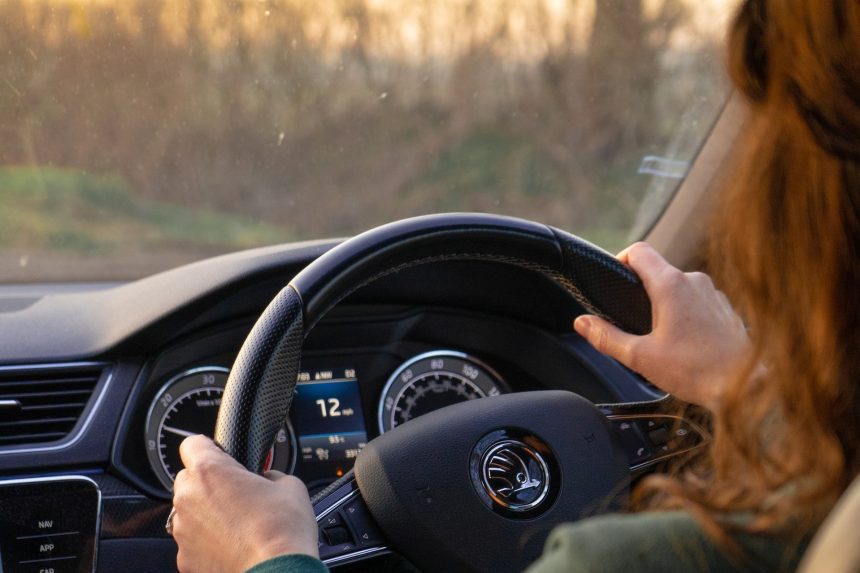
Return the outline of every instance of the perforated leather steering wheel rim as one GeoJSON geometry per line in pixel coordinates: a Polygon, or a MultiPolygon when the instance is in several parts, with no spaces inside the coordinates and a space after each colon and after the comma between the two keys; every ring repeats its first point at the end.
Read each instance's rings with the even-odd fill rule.
{"type": "Polygon", "coordinates": [[[381,226],[346,241],[319,258],[298,274],[271,302],[257,321],[244,343],[231,370],[216,424],[215,440],[228,453],[253,472],[260,473],[275,435],[288,413],[297,381],[303,340],[319,320],[335,305],[356,290],[382,277],[420,265],[446,261],[475,260],[510,264],[542,275],[561,286],[587,311],[603,317],[629,332],[643,335],[651,329],[651,305],[643,286],[636,275],[609,253],[582,239],[561,230],[521,219],[485,214],[444,214],[412,218],[381,226]]]}

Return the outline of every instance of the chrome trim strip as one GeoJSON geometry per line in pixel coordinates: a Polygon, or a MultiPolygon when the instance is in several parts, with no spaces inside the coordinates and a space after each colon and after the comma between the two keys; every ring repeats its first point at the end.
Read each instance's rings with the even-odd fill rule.
{"type": "Polygon", "coordinates": [[[35,370],[62,369],[67,368],[79,368],[107,366],[111,363],[96,361],[82,361],[80,362],[41,363],[4,365],[0,365],[0,372],[5,371],[11,371],[22,370],[20,371],[35,370]]]}
{"type": "MultiPolygon", "coordinates": [[[[633,415],[631,414],[623,414],[624,410],[642,408],[655,412],[659,415],[662,415],[659,408],[670,408],[676,403],[676,399],[670,394],[667,393],[660,397],[652,400],[647,400],[628,402],[595,404],[595,407],[601,410],[607,410],[612,412],[606,416],[615,415],[633,415]]],[[[642,412],[634,412],[638,414],[642,412]]]]}
{"type": "Polygon", "coordinates": [[[326,559],[321,561],[327,566],[340,564],[346,562],[350,562],[373,557],[380,555],[391,553],[391,550],[384,546],[361,550],[356,552],[326,559]]]}
{"type": "Polygon", "coordinates": [[[77,422],[75,430],[63,439],[50,445],[21,447],[17,446],[6,446],[0,447],[0,455],[27,454],[31,453],[60,451],[71,447],[78,443],[86,432],[91,424],[102,403],[114,376],[115,365],[111,363],[99,362],[71,362],[65,363],[0,366],[0,373],[7,371],[35,371],[74,368],[85,368],[98,367],[102,369],[96,385],[102,387],[89,398],[87,407],[89,410],[84,419],[77,422]]]}
{"type": "MultiPolygon", "coordinates": [[[[80,475],[64,475],[62,476],[56,476],[0,480],[0,487],[7,485],[15,485],[33,483],[72,481],[83,481],[91,483],[95,488],[97,495],[97,502],[94,545],[93,550],[93,566],[92,573],[96,573],[98,558],[98,552],[101,528],[102,508],[102,494],[98,485],[95,481],[88,477],[80,475]]],[[[1,569],[3,564],[0,564],[1,569]]]]}

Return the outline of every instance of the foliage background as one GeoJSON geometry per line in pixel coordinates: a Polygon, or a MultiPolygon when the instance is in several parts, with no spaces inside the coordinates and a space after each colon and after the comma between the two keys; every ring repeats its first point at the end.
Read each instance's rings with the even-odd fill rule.
{"type": "Polygon", "coordinates": [[[684,162],[692,158],[726,96],[721,47],[726,3],[709,0],[0,0],[0,281],[132,277],[211,254],[280,241],[348,235],[397,218],[438,211],[488,211],[532,218],[576,232],[614,250],[646,226],[678,179],[639,174],[643,157],[656,154],[684,162]]]}

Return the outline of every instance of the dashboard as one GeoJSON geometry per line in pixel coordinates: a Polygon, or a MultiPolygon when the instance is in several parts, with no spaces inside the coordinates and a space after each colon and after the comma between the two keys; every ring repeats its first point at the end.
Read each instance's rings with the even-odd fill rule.
{"type": "MultiPolygon", "coordinates": [[[[175,545],[162,529],[170,504],[172,480],[181,467],[177,446],[188,434],[211,433],[230,366],[260,311],[293,275],[334,243],[277,246],[220,257],[127,284],[0,287],[0,311],[7,326],[0,331],[0,403],[25,400],[13,397],[15,389],[57,383],[51,376],[91,377],[86,396],[62,439],[23,441],[9,430],[28,420],[3,420],[4,410],[0,409],[0,479],[51,479],[72,474],[94,482],[100,491],[97,571],[175,571],[175,545]]],[[[561,289],[540,276],[497,263],[433,263],[389,276],[358,290],[329,313],[306,338],[297,389],[290,412],[273,445],[266,465],[301,477],[314,494],[345,473],[368,441],[425,413],[461,401],[526,390],[561,389],[575,392],[594,402],[650,400],[660,395],[638,376],[598,353],[571,331],[571,319],[583,311],[561,289]]],[[[6,572],[17,570],[4,562],[6,572]]]]}
{"type": "MultiPolygon", "coordinates": [[[[379,425],[372,431],[382,433],[421,415],[458,402],[498,395],[503,392],[503,383],[499,375],[473,357],[461,352],[443,350],[424,353],[411,358],[400,366],[389,378],[380,394],[375,416],[365,416],[358,370],[353,366],[341,367],[321,366],[300,371],[289,417],[278,431],[264,467],[295,475],[304,480],[312,494],[346,473],[369,439],[367,420],[375,418],[379,425]]],[[[171,489],[177,472],[182,465],[178,449],[182,440],[196,434],[212,435],[230,369],[218,366],[200,366],[181,372],[167,381],[157,393],[148,410],[145,425],[146,450],[152,470],[166,489],[171,489]]]]}
{"type": "MultiPolygon", "coordinates": [[[[572,334],[560,338],[533,326],[463,309],[397,306],[363,305],[338,308],[313,331],[306,342],[302,366],[288,419],[279,431],[267,462],[267,467],[302,477],[312,495],[348,471],[367,441],[422,414],[457,402],[517,391],[566,387],[599,401],[609,401],[611,394],[582,355],[585,348],[572,334]]],[[[147,365],[132,394],[114,451],[115,470],[152,497],[169,499],[174,476],[181,468],[178,449],[183,438],[197,433],[212,434],[229,368],[253,322],[244,320],[195,335],[164,350],[147,365]]]]}

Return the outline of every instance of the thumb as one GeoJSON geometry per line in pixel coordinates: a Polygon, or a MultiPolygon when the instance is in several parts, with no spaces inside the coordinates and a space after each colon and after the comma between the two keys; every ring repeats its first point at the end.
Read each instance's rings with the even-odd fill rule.
{"type": "Polygon", "coordinates": [[[270,470],[266,472],[265,471],[264,476],[271,481],[276,482],[294,479],[293,477],[286,474],[277,470],[270,470]]]}
{"type": "Polygon", "coordinates": [[[307,489],[304,483],[300,479],[295,476],[283,473],[276,470],[269,470],[263,474],[265,478],[273,482],[285,485],[292,488],[297,488],[307,493],[307,489]]]}
{"type": "Polygon", "coordinates": [[[576,332],[592,345],[596,350],[617,360],[626,366],[632,367],[630,363],[632,346],[639,337],[623,331],[606,320],[594,315],[580,315],[574,322],[574,328],[576,332]]]}
{"type": "Polygon", "coordinates": [[[216,443],[210,438],[201,434],[199,435],[194,435],[183,440],[180,445],[179,452],[183,465],[187,468],[193,468],[205,460],[216,462],[219,464],[232,464],[241,465],[233,457],[228,454],[216,443]]]}

